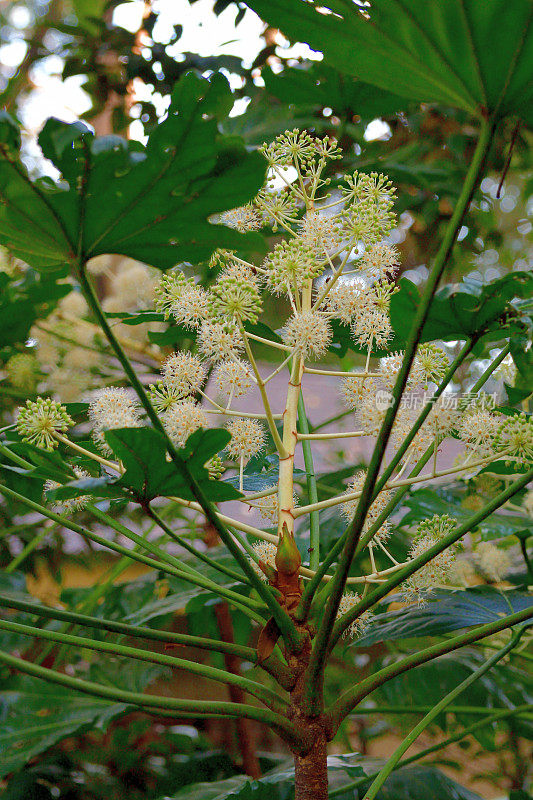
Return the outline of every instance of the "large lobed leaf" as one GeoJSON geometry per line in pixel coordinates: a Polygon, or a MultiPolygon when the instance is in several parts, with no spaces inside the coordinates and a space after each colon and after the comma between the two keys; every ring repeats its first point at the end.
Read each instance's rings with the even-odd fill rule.
{"type": "MultiPolygon", "coordinates": [[[[294,800],[294,768],[292,764],[279,767],[268,772],[259,780],[252,780],[246,776],[236,776],[214,783],[201,782],[187,786],[172,796],[169,800],[241,800],[294,800]]],[[[429,766],[412,766],[397,770],[388,779],[378,794],[376,800],[480,800],[479,795],[473,793],[458,784],[433,767],[429,766]]],[[[382,766],[382,762],[362,757],[357,754],[350,754],[343,756],[328,756],[328,767],[330,788],[339,789],[358,778],[376,771],[382,766]]],[[[350,789],[337,795],[338,800],[356,800],[363,797],[371,781],[355,789],[350,789]]]]}
{"type": "Polygon", "coordinates": [[[67,124],[56,119],[48,119],[38,139],[43,153],[62,174],[63,180],[54,182],[48,178],[32,180],[20,158],[20,132],[16,123],[4,111],[0,115],[0,243],[36,269],[57,269],[80,258],[84,260],[103,254],[122,254],[166,270],[181,260],[204,260],[218,247],[262,249],[262,239],[256,234],[242,234],[225,226],[211,224],[207,219],[212,215],[245,203],[257,193],[263,181],[267,165],[258,153],[247,152],[240,138],[219,135],[217,123],[231,108],[233,101],[227,81],[219,75],[208,81],[190,73],[176,85],[167,117],[152,133],[146,146],[114,136],[97,137],[82,123],[67,124]]]}
{"type": "Polygon", "coordinates": [[[270,24],[278,28],[294,41],[302,41],[324,54],[324,60],[346,74],[354,75],[366,82],[419,102],[437,102],[462,109],[478,117],[516,114],[533,124],[533,85],[531,81],[531,62],[533,50],[533,35],[531,29],[532,6],[529,0],[514,0],[512,6],[505,0],[447,0],[443,3],[424,0],[374,0],[370,6],[343,0],[247,0],[248,5],[270,24]]]}
{"type": "Polygon", "coordinates": [[[422,607],[410,607],[376,615],[364,634],[354,644],[359,647],[368,647],[379,642],[413,638],[424,636],[436,636],[460,629],[496,621],[505,615],[531,607],[533,612],[533,598],[525,593],[509,592],[504,593],[487,587],[462,591],[441,591],[433,593],[435,598],[422,607]]]}
{"type": "MultiPolygon", "coordinates": [[[[533,276],[526,272],[513,272],[488,284],[468,277],[460,283],[445,286],[437,292],[432,300],[421,338],[422,342],[438,339],[449,341],[488,334],[500,339],[505,335],[509,335],[509,326],[514,321],[520,324],[523,315],[517,298],[529,298],[533,292],[533,276]]],[[[394,346],[403,347],[410,330],[411,321],[421,301],[421,290],[405,277],[399,280],[400,291],[391,298],[391,320],[395,333],[394,346]]]]}
{"type": "MultiPolygon", "coordinates": [[[[0,708],[0,777],[21,768],[32,758],[68,736],[93,728],[105,729],[111,720],[126,710],[126,705],[86,695],[27,676],[18,676],[3,684],[0,708]]],[[[163,671],[151,665],[139,665],[128,663],[128,670],[120,670],[120,682],[124,686],[125,681],[129,690],[141,691],[163,671]]],[[[109,665],[105,668],[93,669],[99,682],[117,686],[117,669],[109,665]]]]}
{"type": "Polygon", "coordinates": [[[106,475],[100,478],[84,478],[70,482],[48,493],[50,500],[76,497],[82,494],[90,494],[97,497],[116,497],[131,494],[140,501],[148,501],[158,496],[177,496],[189,500],[194,499],[184,468],[187,464],[188,472],[202,487],[208,499],[215,502],[237,499],[241,495],[234,487],[225,482],[211,479],[205,464],[229,442],[230,434],[224,429],[198,430],[191,435],[184,446],[177,451],[184,469],[178,469],[173,461],[168,460],[164,437],[151,427],[140,427],[110,430],[105,435],[107,442],[124,466],[124,472],[118,479],[106,475]]]}

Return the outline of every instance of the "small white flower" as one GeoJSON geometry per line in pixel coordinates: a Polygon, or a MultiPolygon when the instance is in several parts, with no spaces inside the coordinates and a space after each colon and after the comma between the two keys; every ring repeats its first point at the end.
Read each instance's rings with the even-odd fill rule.
{"type": "Polygon", "coordinates": [[[294,314],[288,321],[282,332],[283,341],[304,358],[314,357],[318,358],[326,353],[332,337],[331,327],[327,319],[317,310],[294,314]]]}
{"type": "Polygon", "coordinates": [[[235,229],[242,233],[249,231],[253,231],[258,230],[263,227],[263,220],[261,214],[250,204],[221,213],[220,218],[220,222],[227,226],[235,229]]]}
{"type": "Polygon", "coordinates": [[[215,369],[213,378],[216,386],[219,392],[227,397],[238,397],[245,396],[253,386],[253,382],[249,374],[246,364],[242,360],[227,360],[219,363],[215,369]]]}
{"type": "Polygon", "coordinates": [[[232,437],[226,448],[230,458],[235,459],[243,458],[248,459],[254,456],[262,450],[266,442],[266,436],[264,427],[258,422],[252,419],[239,417],[231,421],[226,427],[232,437]]]}
{"type": "Polygon", "coordinates": [[[104,431],[123,428],[137,427],[141,424],[138,404],[126,389],[115,387],[98,390],[89,406],[88,414],[94,428],[93,435],[95,442],[105,454],[110,455],[112,451],[107,444],[104,437],[104,431]]]}
{"type": "Polygon", "coordinates": [[[5,365],[5,369],[8,379],[13,386],[29,393],[35,389],[38,379],[38,363],[34,355],[27,353],[17,353],[9,358],[5,365]]]}
{"type": "Polygon", "coordinates": [[[178,352],[169,356],[164,363],[162,369],[163,383],[165,387],[176,393],[180,393],[182,398],[183,397],[196,393],[203,385],[205,379],[206,371],[205,365],[201,362],[199,358],[187,352],[178,352]]]}
{"type": "MultiPolygon", "coordinates": [[[[84,508],[91,499],[90,495],[80,495],[77,497],[61,500],[54,503],[53,508],[57,513],[64,515],[68,515],[84,508]]],[[[74,468],[75,479],[78,480],[90,478],[91,476],[88,472],[80,468],[74,468]]],[[[62,484],[50,479],[45,481],[44,490],[46,492],[59,488],[62,484]]]]}
{"type": "Polygon", "coordinates": [[[325,304],[327,311],[337,318],[344,324],[350,324],[358,312],[364,307],[368,305],[368,290],[364,281],[358,277],[350,280],[343,280],[339,279],[329,292],[326,298],[325,304]]]}
{"type": "MultiPolygon", "coordinates": [[[[366,610],[349,625],[345,630],[343,634],[343,638],[357,638],[361,636],[367,627],[372,618],[372,611],[366,610]]],[[[345,592],[341,599],[336,619],[339,620],[347,613],[353,609],[361,600],[361,596],[354,592],[345,592]]]]}
{"type": "Polygon", "coordinates": [[[365,252],[358,263],[358,267],[365,276],[373,282],[394,276],[400,263],[399,253],[395,247],[381,243],[377,243],[370,246],[365,252]]]}
{"type": "Polygon", "coordinates": [[[382,348],[386,347],[393,334],[391,323],[388,315],[374,306],[363,306],[357,312],[352,322],[351,328],[354,340],[362,347],[371,348],[375,347],[382,348]]]}
{"type": "Polygon", "coordinates": [[[209,297],[206,291],[200,286],[188,286],[176,299],[171,306],[171,311],[177,322],[185,327],[189,329],[196,329],[200,323],[208,317],[209,311],[209,297]]]}
{"type": "Polygon", "coordinates": [[[233,321],[219,322],[206,321],[201,324],[198,335],[197,344],[199,350],[203,356],[215,362],[228,359],[230,357],[240,355],[244,349],[244,344],[239,330],[233,321]]]}
{"type": "Polygon", "coordinates": [[[170,406],[167,410],[161,417],[165,429],[172,443],[177,447],[183,447],[191,434],[201,427],[207,427],[207,419],[205,414],[201,407],[192,400],[187,400],[170,406]]]}
{"type": "MultiPolygon", "coordinates": [[[[260,561],[273,569],[276,569],[275,561],[277,550],[277,546],[271,542],[262,541],[253,545],[252,548],[260,561]]],[[[259,565],[254,559],[250,558],[250,563],[260,578],[266,582],[268,580],[265,574],[262,570],[259,565]]]]}
{"type": "Polygon", "coordinates": [[[510,460],[529,465],[533,460],[533,420],[523,413],[505,418],[501,423],[496,431],[493,444],[495,452],[503,454],[510,460]]]}
{"type": "Polygon", "coordinates": [[[507,575],[511,568],[511,562],[506,552],[496,546],[492,542],[480,542],[477,546],[474,552],[474,559],[481,570],[491,582],[499,583],[507,575]]]}

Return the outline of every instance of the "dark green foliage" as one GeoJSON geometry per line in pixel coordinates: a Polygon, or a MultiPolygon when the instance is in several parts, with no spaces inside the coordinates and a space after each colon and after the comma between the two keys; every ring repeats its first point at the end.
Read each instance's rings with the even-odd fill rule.
{"type": "Polygon", "coordinates": [[[176,86],[167,119],[154,130],[145,149],[139,143],[112,136],[96,138],[83,123],[66,124],[55,119],[49,119],[38,138],[43,152],[63,174],[64,182],[55,185],[48,179],[32,180],[19,158],[20,133],[14,121],[4,112],[0,121],[0,241],[14,254],[38,269],[61,269],[66,264],[104,254],[123,254],[165,270],[183,259],[198,260],[207,259],[216,247],[262,249],[262,238],[253,234],[242,235],[227,227],[208,223],[209,216],[242,204],[253,197],[263,182],[266,166],[259,153],[247,153],[239,138],[218,135],[217,121],[231,109],[233,99],[226,80],[220,75],[207,82],[190,74],[176,86]]]}
{"type": "Polygon", "coordinates": [[[437,102],[464,110],[476,116],[519,114],[531,123],[532,93],[530,67],[533,42],[531,27],[531,6],[528,0],[515,1],[511,15],[506,0],[451,0],[445,3],[428,3],[424,0],[381,0],[372,4],[368,19],[356,4],[331,1],[328,5],[336,14],[318,13],[321,3],[308,3],[303,0],[248,0],[247,5],[294,41],[302,41],[324,54],[325,61],[343,72],[417,102],[437,102]]]}
{"type": "Polygon", "coordinates": [[[533,606],[533,600],[528,594],[517,592],[509,592],[503,593],[487,587],[480,587],[457,592],[440,590],[433,593],[426,605],[419,607],[410,607],[376,615],[365,632],[354,644],[358,647],[367,647],[379,642],[426,636],[437,636],[456,630],[497,620],[501,616],[533,606]]]}
{"type": "MultiPolygon", "coordinates": [[[[533,291],[533,276],[525,272],[517,272],[508,274],[490,283],[484,283],[468,277],[459,284],[448,284],[438,291],[434,296],[421,338],[422,342],[438,339],[449,341],[488,334],[494,339],[499,340],[507,333],[512,322],[520,322],[525,317],[516,299],[530,297],[533,291]]],[[[391,319],[396,335],[395,344],[400,348],[408,335],[412,317],[420,302],[421,293],[417,286],[404,277],[399,281],[400,291],[391,299],[391,319]]]]}
{"type": "MultiPolygon", "coordinates": [[[[104,729],[112,719],[126,710],[125,705],[85,695],[26,676],[18,676],[2,682],[2,704],[0,708],[2,723],[0,734],[0,777],[20,768],[30,759],[64,738],[82,730],[96,727],[104,729]]],[[[91,677],[104,684],[115,685],[119,683],[124,687],[136,691],[142,690],[162,672],[161,668],[128,663],[128,669],[124,670],[119,662],[106,664],[102,662],[91,670],[91,677]]]]}

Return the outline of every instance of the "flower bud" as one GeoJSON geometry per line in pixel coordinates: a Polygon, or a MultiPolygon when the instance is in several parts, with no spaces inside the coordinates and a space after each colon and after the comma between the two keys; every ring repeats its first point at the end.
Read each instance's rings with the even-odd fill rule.
{"type": "Polygon", "coordinates": [[[301,564],[301,556],[294,539],[293,535],[289,533],[285,524],[282,530],[282,535],[279,542],[275,560],[276,566],[279,572],[288,575],[292,575],[298,572],[301,564]]]}

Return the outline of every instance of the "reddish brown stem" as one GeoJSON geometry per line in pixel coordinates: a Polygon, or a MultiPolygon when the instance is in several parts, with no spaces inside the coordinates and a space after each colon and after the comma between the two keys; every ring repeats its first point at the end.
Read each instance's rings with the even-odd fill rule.
{"type": "MultiPolygon", "coordinates": [[[[255,752],[254,741],[250,721],[246,719],[238,718],[235,723],[237,737],[242,760],[242,766],[246,774],[254,778],[259,778],[261,774],[259,762],[255,752]]],[[[226,603],[215,604],[214,610],[220,634],[221,640],[227,643],[234,643],[233,626],[229,609],[226,603]]],[[[241,675],[240,658],[230,654],[225,654],[224,659],[227,670],[235,675],[241,675]]],[[[244,692],[239,686],[228,686],[231,701],[235,703],[241,703],[245,702],[244,692]]]]}

